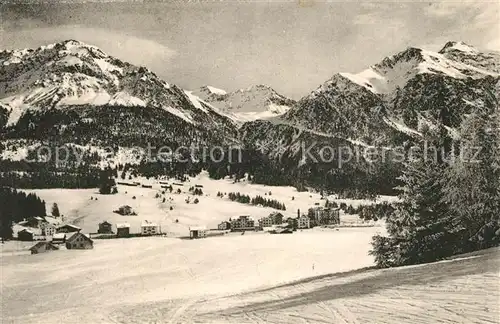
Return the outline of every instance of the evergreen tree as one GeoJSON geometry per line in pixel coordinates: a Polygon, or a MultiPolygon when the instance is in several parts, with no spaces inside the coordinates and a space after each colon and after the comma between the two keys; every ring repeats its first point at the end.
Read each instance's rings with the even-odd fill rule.
{"type": "Polygon", "coordinates": [[[451,213],[466,231],[463,241],[467,244],[463,249],[467,250],[488,247],[493,245],[499,239],[493,234],[500,226],[500,129],[499,114],[496,100],[492,100],[489,104],[470,115],[463,125],[461,132],[462,143],[459,156],[451,166],[446,174],[444,185],[444,202],[449,204],[451,213]],[[485,235],[485,231],[488,227],[492,227],[492,234],[485,235]]]}
{"type": "Polygon", "coordinates": [[[113,170],[109,168],[106,169],[101,171],[100,176],[100,180],[99,193],[102,194],[113,194],[117,193],[116,185],[115,181],[113,177],[113,170]]]}
{"type": "Polygon", "coordinates": [[[60,217],[60,213],[57,203],[53,203],[52,207],[52,211],[51,212],[52,216],[56,217],[60,217]]]}
{"type": "MultiPolygon", "coordinates": [[[[387,228],[389,237],[374,236],[372,243],[373,249],[370,253],[375,256],[376,261],[379,266],[393,266],[414,264],[435,261],[454,254],[456,250],[456,245],[462,230],[450,215],[447,209],[447,205],[443,200],[443,179],[446,169],[446,165],[443,161],[447,152],[438,150],[437,159],[427,157],[423,154],[407,162],[401,179],[403,186],[399,188],[401,202],[397,204],[393,215],[387,219],[387,228]]],[[[443,138],[440,133],[427,135],[434,147],[441,148],[443,138]]]]}
{"type": "Polygon", "coordinates": [[[27,195],[23,192],[19,192],[9,188],[0,188],[0,236],[3,240],[12,238],[12,224],[19,222],[26,218],[46,215],[45,202],[43,201],[36,195],[31,193],[27,195]]]}

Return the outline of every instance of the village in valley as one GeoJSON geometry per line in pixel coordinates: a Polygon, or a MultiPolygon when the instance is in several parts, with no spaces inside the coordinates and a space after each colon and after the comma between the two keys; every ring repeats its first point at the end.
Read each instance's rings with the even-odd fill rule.
{"type": "MultiPolygon", "coordinates": [[[[117,181],[114,186],[115,195],[101,195],[94,193],[82,204],[84,196],[90,190],[59,190],[59,196],[55,190],[37,190],[37,194],[43,197],[45,193],[50,193],[49,199],[53,200],[51,216],[40,216],[30,217],[14,225],[14,240],[25,243],[32,242],[32,246],[23,245],[25,251],[34,254],[59,250],[82,250],[93,249],[96,242],[103,239],[151,237],[164,237],[186,239],[208,238],[214,236],[227,236],[257,234],[291,234],[295,232],[317,228],[336,231],[344,227],[380,226],[375,222],[360,219],[352,205],[347,205],[342,199],[337,204],[335,197],[326,197],[320,193],[296,192],[295,188],[275,188],[261,185],[234,183],[231,179],[213,180],[203,173],[196,177],[187,179],[187,183],[174,179],[138,179],[139,181],[117,181]],[[274,201],[277,209],[263,206],[259,204],[250,206],[238,202],[235,197],[245,196],[239,194],[214,191],[223,184],[228,189],[254,191],[264,203],[274,201]],[[112,211],[105,211],[99,206],[108,206],[109,198],[117,198],[117,194],[125,196],[118,200],[122,202],[129,200],[134,207],[124,204],[112,211]],[[98,208],[89,209],[66,205],[64,199],[64,195],[79,196],[79,203],[86,207],[98,204],[98,208]],[[210,219],[203,219],[208,204],[212,207],[223,206],[220,215],[212,214],[210,219]],[[145,210],[145,204],[137,203],[147,199],[151,203],[151,198],[157,201],[158,210],[145,210]],[[291,205],[298,208],[282,210],[286,206],[277,201],[286,199],[283,194],[272,195],[273,188],[286,193],[287,197],[286,205],[291,205]],[[58,202],[68,208],[67,212],[77,214],[67,216],[59,211],[58,202]],[[258,195],[263,193],[263,197],[277,197],[278,200],[265,199],[258,195]]],[[[375,204],[372,200],[359,200],[358,204],[375,204]]],[[[384,197],[389,200],[394,197],[384,197]]],[[[216,207],[213,213],[218,213],[216,207]]]]}

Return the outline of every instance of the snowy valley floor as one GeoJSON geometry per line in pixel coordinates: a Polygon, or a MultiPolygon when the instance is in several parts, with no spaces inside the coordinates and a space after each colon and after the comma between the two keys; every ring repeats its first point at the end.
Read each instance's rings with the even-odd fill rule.
{"type": "Polygon", "coordinates": [[[36,255],[12,253],[11,242],[3,245],[1,257],[2,323],[290,323],[499,323],[499,281],[500,249],[496,248],[483,251],[472,256],[432,264],[383,270],[362,269],[372,265],[372,259],[368,254],[370,238],[379,228],[342,228],[338,231],[315,230],[283,235],[257,234],[217,237],[195,240],[156,237],[107,240],[96,240],[94,250],[62,250],[36,255]]]}

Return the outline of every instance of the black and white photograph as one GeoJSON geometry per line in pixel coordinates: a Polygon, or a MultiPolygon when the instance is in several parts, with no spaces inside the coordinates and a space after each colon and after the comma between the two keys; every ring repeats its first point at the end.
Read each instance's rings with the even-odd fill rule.
{"type": "Polygon", "coordinates": [[[500,0],[354,0],[3,0],[0,4],[0,324],[94,323],[99,324],[458,324],[500,324],[500,0]]]}

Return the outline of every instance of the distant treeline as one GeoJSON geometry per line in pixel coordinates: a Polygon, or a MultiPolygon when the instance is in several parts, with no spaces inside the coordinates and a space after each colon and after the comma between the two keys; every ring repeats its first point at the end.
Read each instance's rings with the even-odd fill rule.
{"type": "MultiPolygon", "coordinates": [[[[279,210],[286,210],[285,204],[273,199],[267,199],[261,196],[257,196],[253,198],[247,195],[241,194],[238,192],[228,192],[228,198],[232,201],[236,201],[244,204],[259,205],[266,207],[270,207],[279,210]]],[[[220,192],[216,195],[219,197],[225,196],[220,192]]]]}
{"type": "MultiPolygon", "coordinates": [[[[332,165],[318,163],[299,166],[297,161],[290,157],[281,161],[273,160],[258,151],[249,149],[241,149],[241,151],[233,150],[215,154],[215,162],[209,157],[197,156],[191,157],[186,154],[177,160],[168,161],[154,160],[154,152],[151,160],[144,159],[137,164],[126,163],[115,166],[113,177],[125,180],[131,180],[138,176],[158,179],[162,177],[175,178],[178,182],[186,181],[188,176],[196,176],[203,170],[207,170],[210,178],[215,179],[230,177],[237,183],[248,174],[248,181],[252,183],[279,186],[294,186],[299,191],[305,191],[308,186],[326,194],[335,193],[341,198],[371,199],[380,194],[395,194],[394,187],[399,183],[396,179],[397,173],[392,166],[374,166],[372,170],[364,170],[361,166],[349,165],[340,169],[332,169],[332,165]],[[116,170],[121,171],[119,178],[116,170]]],[[[99,156],[94,152],[82,150],[80,151],[81,163],[77,164],[76,158],[72,157],[62,164],[57,164],[53,161],[44,162],[0,161],[0,184],[21,188],[95,188],[100,186],[99,179],[99,156]]]]}
{"type": "Polygon", "coordinates": [[[46,211],[45,202],[38,197],[37,195],[32,193],[28,194],[10,188],[0,187],[0,236],[4,239],[8,239],[12,238],[12,224],[19,222],[26,218],[46,215],[46,211]]]}

